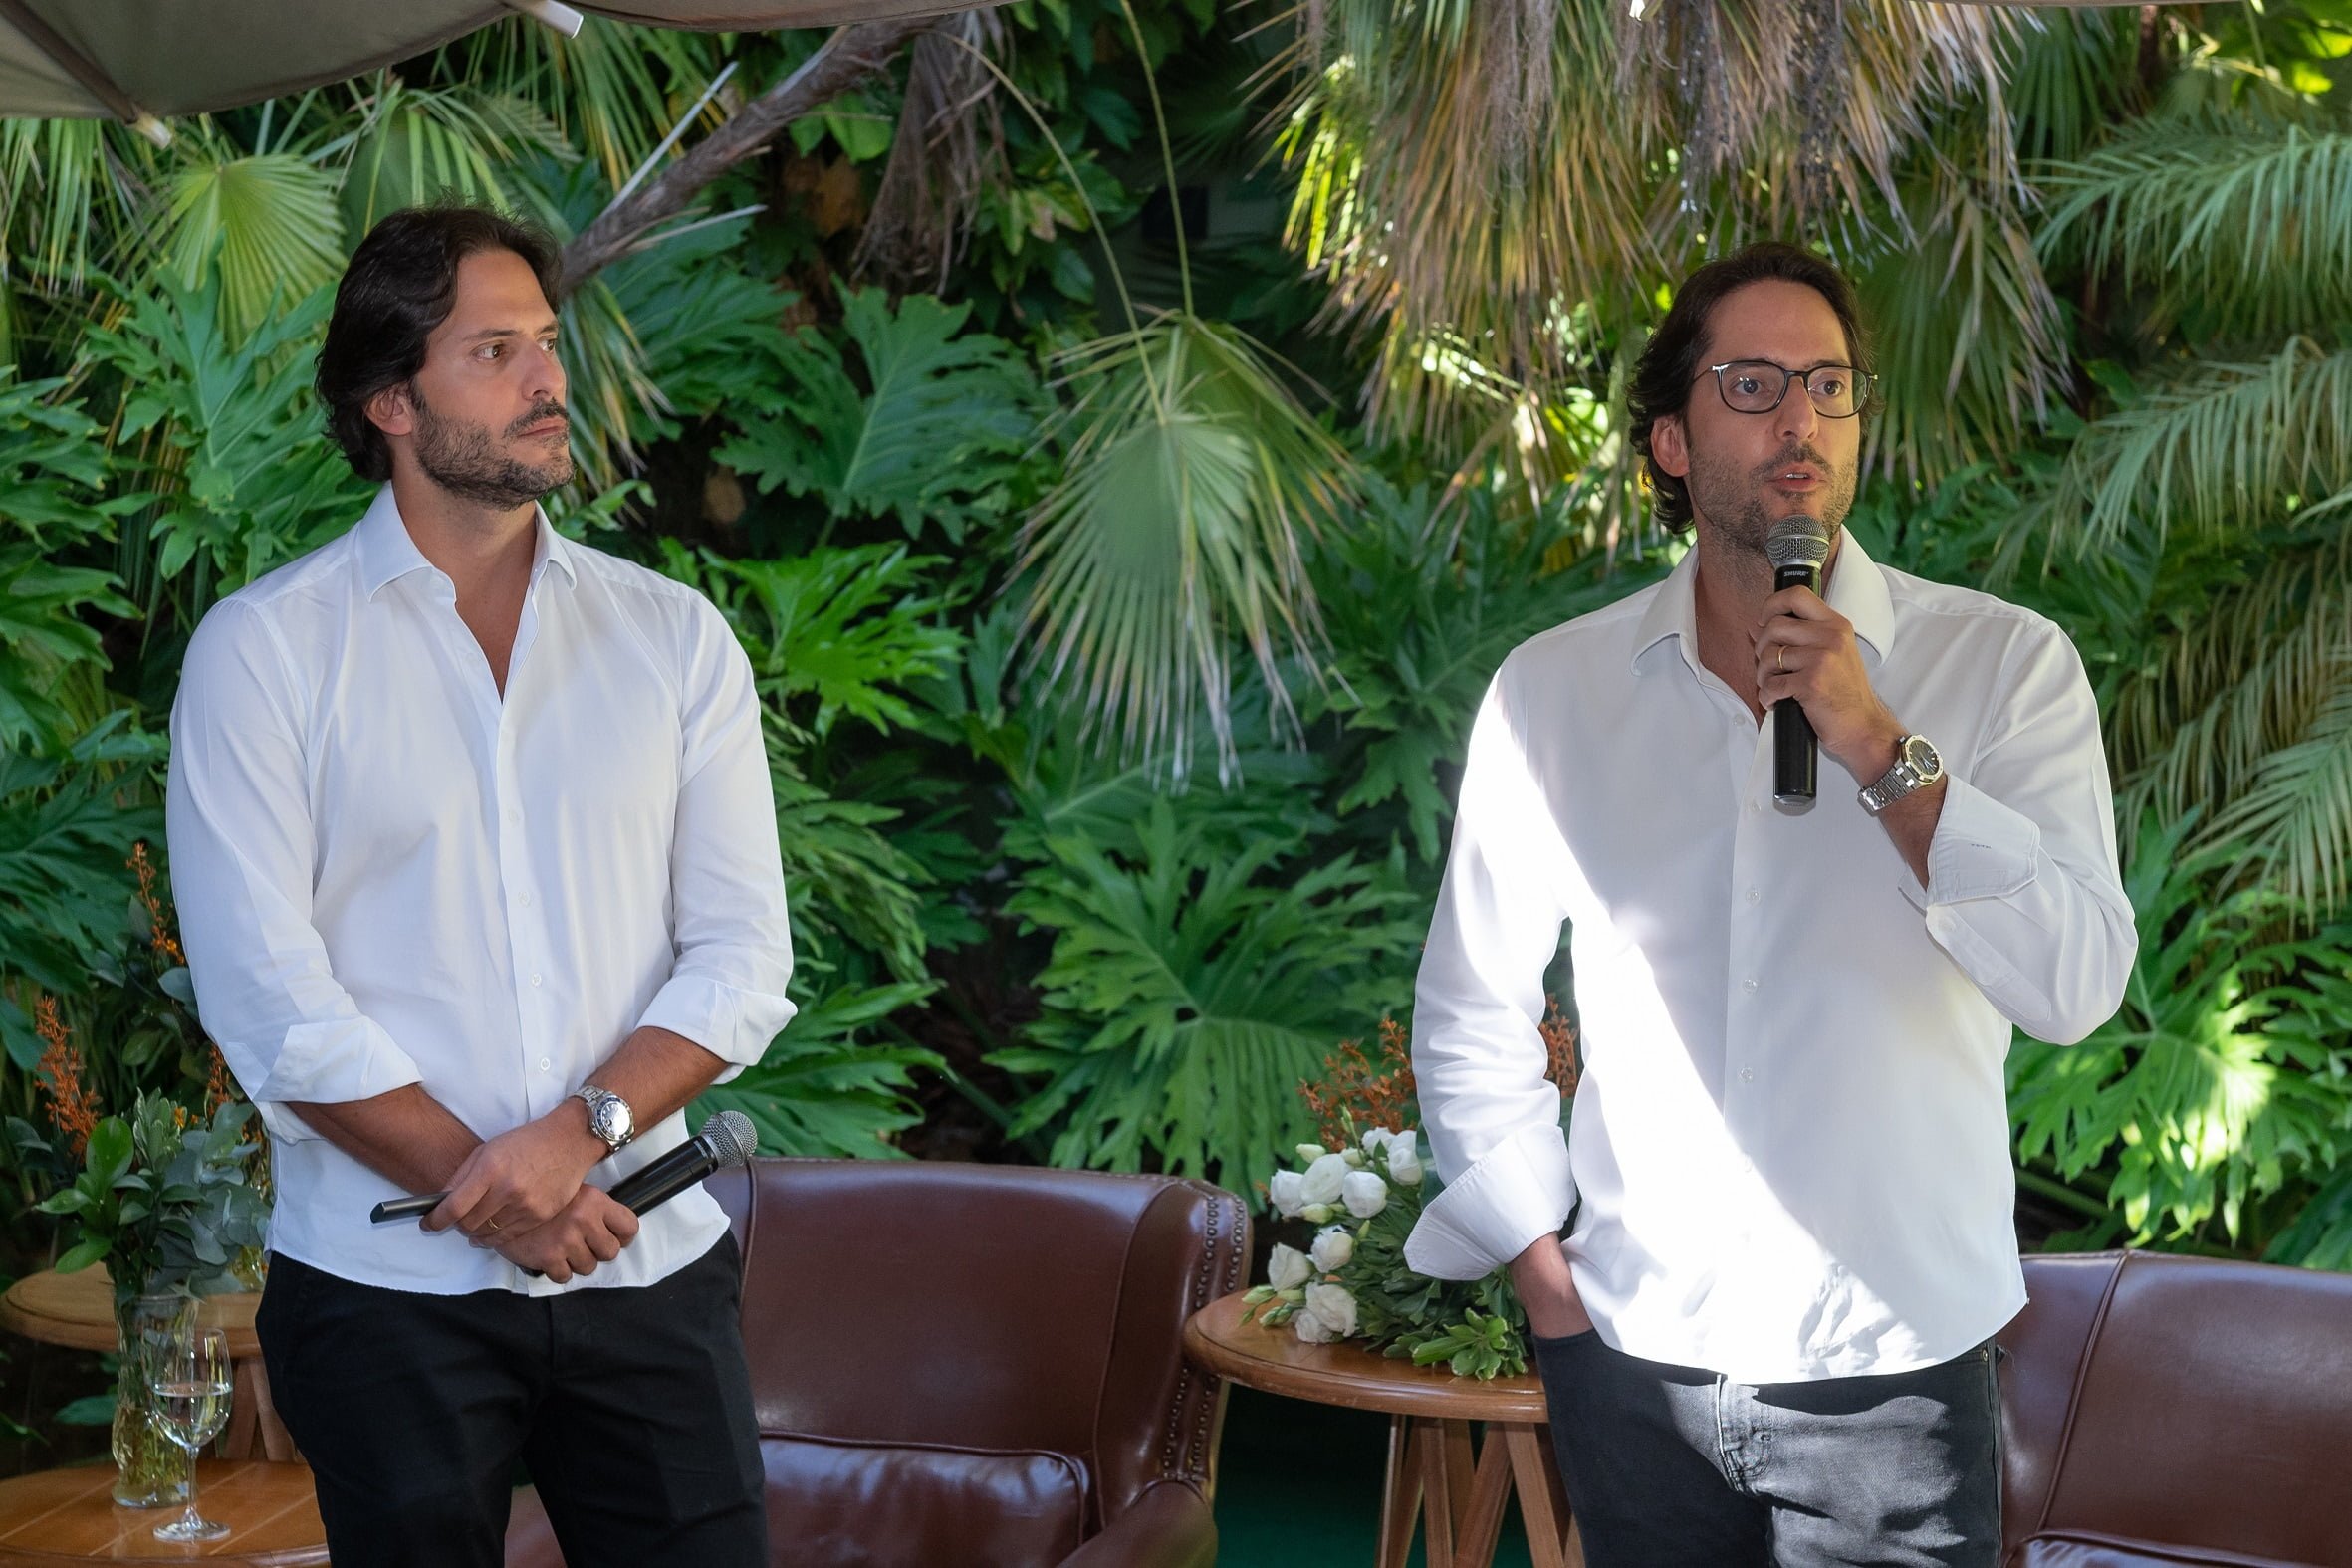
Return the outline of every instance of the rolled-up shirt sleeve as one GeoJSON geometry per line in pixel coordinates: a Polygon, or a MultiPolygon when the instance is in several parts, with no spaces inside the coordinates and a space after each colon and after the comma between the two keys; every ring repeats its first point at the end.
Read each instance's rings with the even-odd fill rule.
{"type": "Polygon", "coordinates": [[[1510,700],[1509,662],[1491,686],[1474,727],[1445,874],[1417,981],[1412,1053],[1423,1126],[1445,1187],[1424,1211],[1406,1244],[1407,1264],[1427,1276],[1456,1279],[1478,1278],[1559,1229],[1575,1201],[1555,1085],[1544,1076],[1549,1058],[1538,1028],[1544,1008],[1542,976],[1560,941],[1563,847],[1538,781],[1531,776],[1510,700]]]}
{"type": "Polygon", "coordinates": [[[2112,1015],[2120,1002],[2139,945],[2134,916],[2119,875],[2110,786],[2095,702],[2077,654],[2056,628],[2039,623],[2011,645],[1996,725],[1966,778],[1952,776],[1928,856],[1928,887],[1903,889],[1923,913],[1929,933],[2006,1019],[2036,1039],[2058,1044],[2076,1043],[2112,1015]]]}
{"type": "Polygon", "coordinates": [[[201,1021],[278,1142],[293,1142],[321,1136],[286,1106],[291,1102],[337,1103],[370,1098],[422,1080],[417,1064],[336,980],[312,916],[314,836],[295,687],[272,630],[249,606],[230,598],[208,613],[190,641],[171,717],[166,825],[173,891],[201,1021]]]}
{"type": "Polygon", "coordinates": [[[682,756],[671,859],[676,965],[638,1020],[688,1038],[728,1064],[716,1081],[727,1082],[758,1061],[797,1009],[786,996],[793,958],[772,781],[761,733],[761,719],[750,661],[716,607],[698,598],[682,666],[688,673],[681,729],[682,756]]]}

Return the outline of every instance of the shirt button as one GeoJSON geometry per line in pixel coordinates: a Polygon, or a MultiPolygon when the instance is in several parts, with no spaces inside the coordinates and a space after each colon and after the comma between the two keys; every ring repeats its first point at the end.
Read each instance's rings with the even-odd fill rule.
{"type": "Polygon", "coordinates": [[[552,1058],[542,1057],[538,1064],[540,1070],[547,1071],[552,1069],[552,1058]]]}
{"type": "Polygon", "coordinates": [[[1752,976],[1744,979],[1742,983],[1743,990],[1753,993],[1758,990],[1760,983],[1758,978],[1752,976]]]}
{"type": "MultiPolygon", "coordinates": [[[[530,979],[530,984],[535,988],[541,987],[542,982],[542,976],[535,972],[530,979]]],[[[1753,989],[1753,981],[1751,985],[1753,989]]]]}
{"type": "Polygon", "coordinates": [[[1759,813],[1763,810],[1761,801],[1752,799],[1748,804],[1748,810],[1752,813],[1759,813]]]}
{"type": "MultiPolygon", "coordinates": [[[[528,907],[533,903],[532,894],[527,891],[520,894],[520,901],[523,906],[528,907]]],[[[1752,891],[1752,899],[1754,895],[1752,891]]]]}
{"type": "Polygon", "coordinates": [[[1740,1075],[1743,1081],[1753,1081],[1755,1076],[1753,1068],[1743,1068],[1740,1075]]]}
{"type": "Polygon", "coordinates": [[[1753,904],[1759,901],[1761,895],[1759,890],[1752,887],[1746,892],[1746,898],[1749,903],[1753,904]]]}

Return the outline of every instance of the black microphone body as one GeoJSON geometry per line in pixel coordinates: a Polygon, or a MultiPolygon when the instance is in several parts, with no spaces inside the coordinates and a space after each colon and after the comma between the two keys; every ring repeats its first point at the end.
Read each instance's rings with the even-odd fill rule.
{"type": "MultiPolygon", "coordinates": [[[[1774,797],[1782,805],[1810,804],[1817,794],[1818,747],[1816,735],[1798,700],[1784,697],[1773,704],[1774,748],[1774,797]]],[[[1821,579],[1817,564],[1794,560],[1774,566],[1774,592],[1800,585],[1818,594],[1821,579]]]]}
{"type": "Polygon", "coordinates": [[[729,1162],[707,1134],[694,1136],[608,1188],[609,1198],[638,1215],[644,1214],[701,1181],[729,1162]]]}

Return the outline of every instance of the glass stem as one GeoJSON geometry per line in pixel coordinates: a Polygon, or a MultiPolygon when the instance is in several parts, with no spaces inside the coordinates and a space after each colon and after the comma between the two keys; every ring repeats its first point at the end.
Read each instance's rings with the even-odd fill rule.
{"type": "Polygon", "coordinates": [[[201,1518],[196,1508],[198,1448],[188,1448],[187,1453],[187,1489],[182,1524],[192,1530],[201,1525],[201,1518]]]}

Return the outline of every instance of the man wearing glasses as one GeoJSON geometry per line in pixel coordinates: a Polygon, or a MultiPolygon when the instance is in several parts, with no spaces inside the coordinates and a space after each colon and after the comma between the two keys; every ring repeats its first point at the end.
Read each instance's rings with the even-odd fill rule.
{"type": "Polygon", "coordinates": [[[1995,1564],[1999,1540],[1996,1331],[2023,1305],[2002,1072],[2012,1025],[2053,1043],[2080,1040],[2116,1008],[2138,944],[2116,865],[2111,796],[2094,702],[2074,649],[2033,612],[1878,565],[1839,527],[1853,500],[1870,378],[1850,288],[1830,265],[1797,247],[1764,244],[1703,267],[1684,284],[1635,370],[1631,432],[1669,529],[1695,528],[1695,545],[1664,583],[1528,641],[1494,677],[1471,740],[1448,868],[1419,977],[1413,1051],[1423,1115],[1446,1185],[1407,1247],[1411,1265],[1435,1277],[1472,1278],[1507,1262],[1530,1322],[1564,1480],[1594,1565],[1995,1564]],[[1565,1138],[1536,1025],[1561,923],[1568,924],[1584,1059],[1565,1138]],[[1799,703],[1831,768],[1809,806],[1775,801],[1769,711],[1782,698],[1799,703]],[[1831,542],[1823,587],[1776,590],[1765,536],[1790,517],[1811,518],[1831,542]]]}

